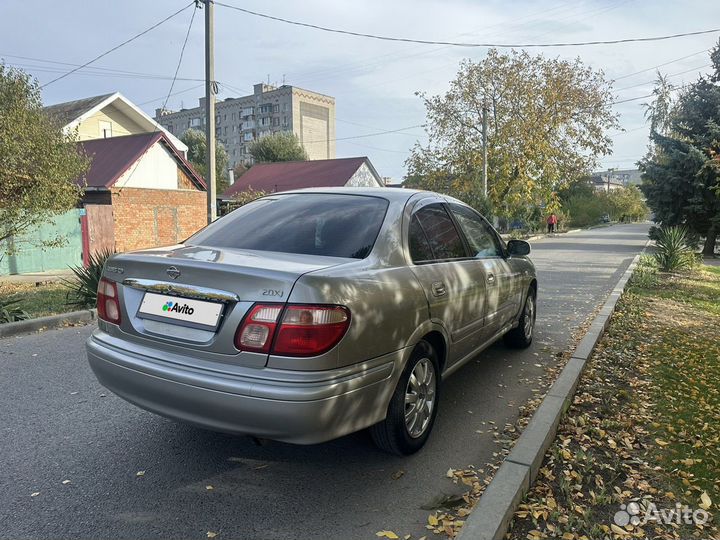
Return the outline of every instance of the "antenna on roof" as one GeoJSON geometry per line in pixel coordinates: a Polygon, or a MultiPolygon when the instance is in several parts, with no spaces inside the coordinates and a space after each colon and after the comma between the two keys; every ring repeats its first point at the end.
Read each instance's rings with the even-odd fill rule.
{"type": "Polygon", "coordinates": [[[285,85],[286,83],[286,76],[287,75],[283,74],[282,79],[282,84],[285,85]]]}
{"type": "Polygon", "coordinates": [[[270,85],[270,74],[268,74],[267,77],[267,84],[270,85]]]}

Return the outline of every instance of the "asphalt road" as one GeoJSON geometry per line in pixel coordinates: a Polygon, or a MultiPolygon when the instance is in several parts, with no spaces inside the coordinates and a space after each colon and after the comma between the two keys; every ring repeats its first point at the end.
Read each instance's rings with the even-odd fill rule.
{"type": "Polygon", "coordinates": [[[571,334],[604,299],[646,240],[647,225],[622,225],[534,241],[532,255],[539,273],[539,315],[535,344],[525,352],[510,351],[498,343],[445,382],[434,432],[427,446],[417,455],[402,460],[377,451],[364,432],[321,445],[304,447],[272,442],[260,447],[249,438],[218,434],[171,422],[136,408],[106,391],[95,380],[85,359],[84,342],[94,326],[63,329],[0,341],[0,538],[134,538],[204,539],[208,530],[218,533],[217,539],[300,539],[311,538],[372,539],[379,530],[390,529],[401,535],[423,536],[428,512],[420,507],[442,494],[458,490],[445,476],[447,469],[485,464],[498,449],[488,428],[516,420],[518,407],[532,396],[533,383],[571,342],[571,334]],[[399,470],[405,471],[399,479],[392,477],[399,470]]]}

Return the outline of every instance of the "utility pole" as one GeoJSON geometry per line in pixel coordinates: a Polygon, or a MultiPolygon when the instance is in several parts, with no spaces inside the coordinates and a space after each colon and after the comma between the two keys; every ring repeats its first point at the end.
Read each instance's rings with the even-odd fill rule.
{"type": "Polygon", "coordinates": [[[483,188],[483,193],[486,198],[488,193],[487,168],[487,123],[488,109],[487,100],[485,99],[483,103],[482,131],[483,145],[483,168],[482,172],[483,188]]]}
{"type": "Polygon", "coordinates": [[[205,98],[206,133],[207,201],[207,219],[209,225],[216,219],[216,184],[215,141],[216,135],[215,130],[214,55],[214,0],[204,0],[205,8],[205,98]]]}

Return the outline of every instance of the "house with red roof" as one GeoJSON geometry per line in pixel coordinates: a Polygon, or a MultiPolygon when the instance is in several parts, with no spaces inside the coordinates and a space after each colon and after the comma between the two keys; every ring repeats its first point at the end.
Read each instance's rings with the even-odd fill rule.
{"type": "Polygon", "coordinates": [[[254,165],[231,185],[220,197],[224,200],[231,200],[240,193],[247,191],[279,192],[312,187],[380,187],[385,186],[383,180],[367,157],[352,157],[335,159],[270,163],[259,163],[254,165]]]}
{"type": "Polygon", "coordinates": [[[174,244],[188,237],[206,224],[206,191],[204,181],[163,131],[81,141],[77,143],[92,162],[84,177],[76,180],[84,189],[82,201],[84,212],[81,222],[85,260],[89,254],[102,249],[109,249],[117,252],[174,244]]]}

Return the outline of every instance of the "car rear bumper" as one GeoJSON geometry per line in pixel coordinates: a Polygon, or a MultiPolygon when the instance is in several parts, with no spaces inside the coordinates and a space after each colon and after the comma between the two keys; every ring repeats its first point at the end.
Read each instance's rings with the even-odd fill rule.
{"type": "Polygon", "coordinates": [[[223,373],[157,359],[157,349],[123,348],[123,342],[97,329],[87,342],[87,352],[90,365],[101,384],[122,398],[149,411],[216,431],[245,434],[299,444],[312,444],[327,441],[367,427],[383,419],[400,373],[406,348],[356,366],[319,372],[291,372],[266,368],[247,370],[253,374],[223,373]]]}

